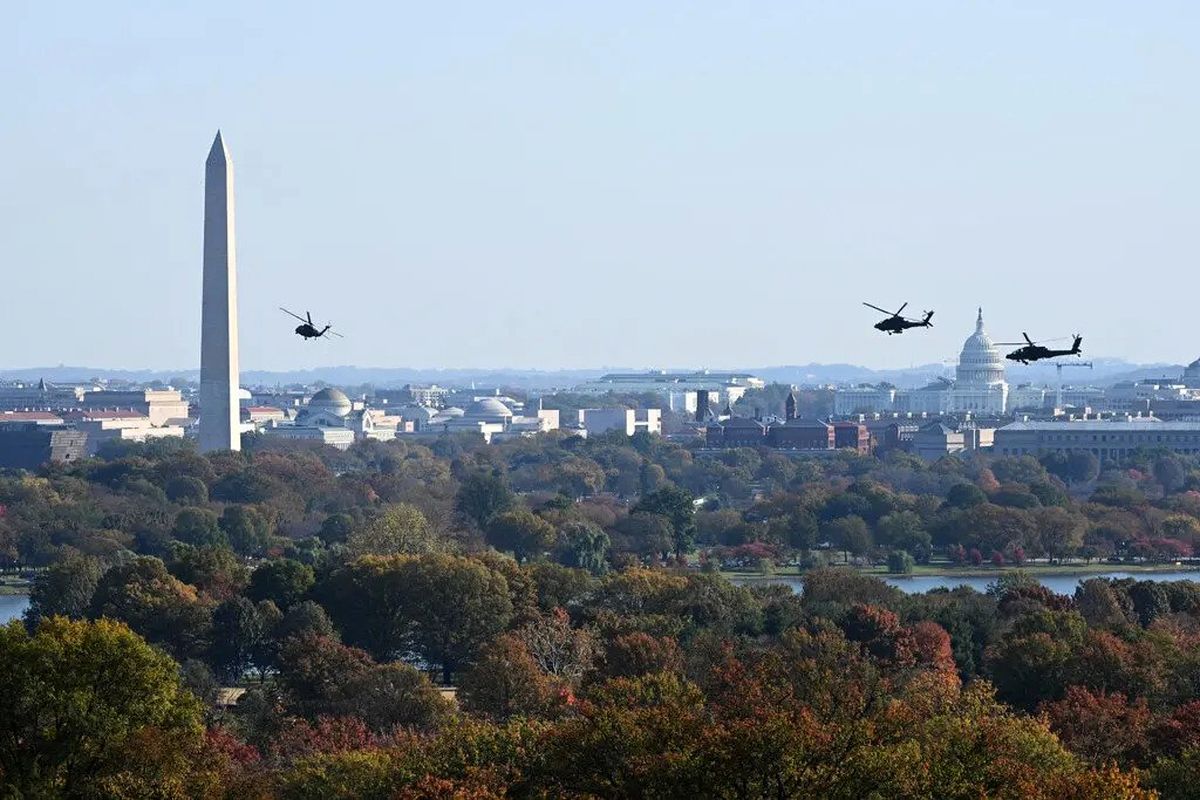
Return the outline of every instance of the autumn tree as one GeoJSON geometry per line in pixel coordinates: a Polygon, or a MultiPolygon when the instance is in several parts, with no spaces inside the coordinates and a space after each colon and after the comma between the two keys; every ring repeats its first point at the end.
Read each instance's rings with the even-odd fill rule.
{"type": "Polygon", "coordinates": [[[88,622],[55,617],[43,620],[33,635],[17,622],[0,628],[0,661],[4,666],[4,681],[0,693],[0,781],[14,797],[185,797],[194,769],[200,767],[198,753],[202,740],[201,705],[182,687],[176,663],[148,645],[121,623],[108,620],[88,622]]]}
{"type": "Polygon", "coordinates": [[[441,548],[424,515],[419,509],[409,503],[398,503],[384,508],[372,515],[364,524],[349,535],[347,545],[353,555],[385,555],[408,554],[415,555],[434,552],[441,548]]]}

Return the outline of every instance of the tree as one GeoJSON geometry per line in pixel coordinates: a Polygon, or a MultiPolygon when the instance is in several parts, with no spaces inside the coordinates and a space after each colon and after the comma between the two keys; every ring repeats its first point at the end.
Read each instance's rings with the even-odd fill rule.
{"type": "Polygon", "coordinates": [[[506,627],[513,611],[506,580],[501,574],[472,559],[454,556],[430,555],[409,560],[403,564],[403,614],[411,624],[412,642],[419,654],[430,662],[441,665],[444,682],[449,683],[454,671],[471,660],[483,645],[506,627]]]}
{"type": "Polygon", "coordinates": [[[373,731],[389,734],[398,727],[434,730],[453,716],[453,705],[440,694],[426,675],[409,665],[397,662],[388,664],[376,665],[363,673],[349,678],[339,689],[333,705],[334,712],[360,719],[373,731]]]}
{"type": "Polygon", "coordinates": [[[182,686],[177,666],[168,656],[150,647],[121,623],[107,620],[88,622],[55,617],[43,620],[32,636],[17,622],[0,628],[0,663],[4,664],[4,679],[0,691],[0,781],[14,797],[182,797],[192,770],[199,766],[198,750],[202,740],[201,707],[194,697],[182,686]]]}
{"type": "Polygon", "coordinates": [[[176,545],[174,558],[169,565],[170,572],[185,583],[195,587],[210,598],[221,601],[241,592],[249,582],[249,573],[242,560],[227,548],[195,547],[176,545]]]}
{"type": "Polygon", "coordinates": [[[462,479],[455,501],[456,509],[482,529],[491,517],[514,506],[515,498],[507,483],[498,472],[480,470],[471,473],[462,479]]]}
{"type": "Polygon", "coordinates": [[[645,557],[657,557],[669,552],[673,546],[673,530],[670,520],[659,514],[633,513],[619,520],[616,527],[620,537],[631,551],[645,557]]]}
{"type": "Polygon", "coordinates": [[[270,541],[271,529],[270,523],[262,513],[252,506],[240,505],[232,505],[225,508],[219,520],[219,526],[226,536],[233,551],[243,555],[258,555],[265,549],[270,541]]]}
{"type": "Polygon", "coordinates": [[[419,554],[435,552],[441,549],[423,513],[413,505],[406,503],[399,503],[385,507],[373,516],[360,528],[351,533],[347,540],[349,551],[355,555],[374,555],[419,554]]]}
{"type": "Polygon", "coordinates": [[[931,549],[931,538],[919,516],[913,511],[900,511],[885,515],[879,520],[876,530],[880,544],[908,552],[918,559],[928,560],[931,549]]]}
{"type": "Polygon", "coordinates": [[[1114,762],[1125,765],[1142,761],[1147,753],[1147,739],[1151,723],[1151,715],[1144,699],[1131,702],[1121,693],[1108,694],[1102,691],[1094,693],[1083,687],[1070,686],[1062,700],[1046,704],[1043,708],[1051,727],[1067,747],[1088,761],[1098,766],[1114,762]]]}
{"type": "Polygon", "coordinates": [[[681,558],[693,548],[695,533],[695,504],[693,495],[688,491],[672,486],[667,486],[643,496],[630,513],[658,514],[666,518],[671,524],[673,547],[677,557],[681,558]]]}
{"type": "Polygon", "coordinates": [[[225,679],[234,682],[239,681],[254,663],[254,656],[268,635],[265,622],[261,613],[254,603],[244,597],[232,597],[220,605],[213,611],[213,637],[211,661],[225,679]]]}
{"type": "Polygon", "coordinates": [[[844,551],[848,561],[850,555],[863,556],[870,552],[873,545],[871,534],[864,520],[860,517],[852,515],[836,518],[824,525],[824,534],[827,538],[836,548],[844,551]]]}
{"type": "Polygon", "coordinates": [[[541,554],[554,545],[556,534],[554,526],[540,517],[525,509],[516,509],[495,514],[486,524],[485,531],[488,543],[498,550],[512,552],[519,563],[541,554]]]}
{"type": "Polygon", "coordinates": [[[888,555],[887,560],[888,572],[894,574],[911,574],[914,568],[915,562],[911,554],[905,551],[891,551],[888,555]]]}
{"type": "Polygon", "coordinates": [[[173,577],[159,559],[140,557],[132,561],[112,568],[100,578],[88,614],[91,618],[106,617],[124,622],[150,642],[163,645],[176,657],[199,656],[206,650],[210,619],[208,606],[201,601],[195,589],[173,577]]]}
{"type": "Polygon", "coordinates": [[[1034,515],[1043,548],[1051,559],[1060,559],[1075,552],[1082,546],[1085,524],[1081,518],[1059,507],[1052,507],[1038,510],[1034,515]]]}
{"type": "Polygon", "coordinates": [[[1185,469],[1178,458],[1172,455],[1164,455],[1155,460],[1153,468],[1155,478],[1168,494],[1178,492],[1183,486],[1187,476],[1185,469]]]}
{"type": "Polygon", "coordinates": [[[607,677],[632,677],[658,672],[671,672],[682,674],[684,667],[684,657],[677,641],[671,637],[656,637],[641,631],[616,636],[606,643],[602,668],[607,677]]]}
{"type": "Polygon", "coordinates": [[[64,616],[74,619],[82,618],[86,615],[102,573],[102,567],[96,559],[84,557],[75,557],[52,565],[46,570],[37,574],[30,591],[30,606],[26,613],[28,621],[33,625],[43,618],[51,616],[64,616]]]}
{"type": "Polygon", "coordinates": [[[327,545],[346,541],[354,529],[355,524],[354,517],[346,513],[335,513],[328,516],[323,522],[318,535],[327,545]]]}
{"type": "Polygon", "coordinates": [[[337,639],[337,632],[324,609],[316,602],[308,600],[291,605],[276,627],[273,636],[281,643],[291,637],[308,634],[317,635],[337,639]]]}
{"type": "Polygon", "coordinates": [[[603,529],[593,523],[585,521],[572,521],[565,524],[560,531],[558,537],[557,560],[565,566],[584,569],[596,575],[602,574],[607,568],[606,557],[610,544],[610,539],[603,529]]]}
{"type": "Polygon", "coordinates": [[[228,541],[218,524],[217,516],[209,510],[196,507],[187,507],[180,510],[176,516],[172,532],[174,538],[186,544],[198,547],[228,547],[228,541]]]}
{"type": "Polygon", "coordinates": [[[316,579],[312,568],[297,561],[289,559],[276,559],[262,564],[251,573],[250,583],[245,594],[254,601],[271,600],[281,609],[286,609],[300,601],[313,585],[316,579]]]}
{"type": "Polygon", "coordinates": [[[208,502],[209,496],[207,485],[199,478],[188,475],[181,475],[173,478],[167,482],[165,489],[168,499],[177,504],[188,506],[200,506],[208,502]]]}
{"type": "Polygon", "coordinates": [[[547,712],[554,703],[556,694],[554,682],[540,669],[522,639],[514,633],[504,633],[483,647],[475,663],[464,672],[459,683],[458,698],[466,710],[504,721],[513,715],[538,716],[547,712]]]}
{"type": "Polygon", "coordinates": [[[966,508],[978,505],[986,502],[987,498],[984,492],[974,484],[966,483],[960,483],[951,487],[946,496],[946,504],[953,508],[966,508]]]}

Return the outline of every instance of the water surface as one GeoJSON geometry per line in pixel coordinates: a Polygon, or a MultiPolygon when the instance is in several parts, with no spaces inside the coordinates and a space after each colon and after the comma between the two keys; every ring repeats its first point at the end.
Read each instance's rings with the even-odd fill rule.
{"type": "Polygon", "coordinates": [[[29,596],[24,594],[18,594],[16,595],[0,595],[0,624],[4,624],[13,619],[20,619],[29,604],[29,596]]]}
{"type": "MultiPolygon", "coordinates": [[[[1114,579],[1129,578],[1159,581],[1200,580],[1200,571],[1188,570],[1158,572],[1131,572],[1117,571],[1098,573],[1039,575],[1035,572],[1029,573],[1041,584],[1057,594],[1072,595],[1080,582],[1090,578],[1110,578],[1114,579]]],[[[939,576],[880,576],[885,582],[900,589],[906,593],[921,593],[940,588],[952,588],[965,585],[983,593],[999,576],[965,576],[943,575],[939,576]]],[[[770,582],[788,584],[798,593],[801,589],[801,578],[793,576],[779,576],[763,579],[770,582]]],[[[739,583],[753,584],[759,579],[750,579],[739,583]]]]}

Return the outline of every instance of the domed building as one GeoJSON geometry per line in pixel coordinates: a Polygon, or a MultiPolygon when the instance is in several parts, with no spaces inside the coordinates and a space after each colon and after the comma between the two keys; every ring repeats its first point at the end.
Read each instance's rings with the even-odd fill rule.
{"type": "Polygon", "coordinates": [[[473,422],[498,423],[502,424],[510,422],[513,417],[513,412],[498,399],[491,397],[485,397],[474,402],[468,407],[462,417],[465,421],[473,422]]]}
{"type": "Polygon", "coordinates": [[[950,391],[946,410],[953,412],[972,412],[984,414],[1003,414],[1007,407],[1009,385],[1005,379],[1004,357],[985,331],[982,310],[979,308],[975,331],[964,343],[956,370],[956,379],[950,391]]]}
{"type": "Polygon", "coordinates": [[[314,394],[305,408],[309,414],[314,414],[325,412],[341,418],[348,416],[353,409],[353,404],[345,393],[333,387],[320,390],[314,394]]]}

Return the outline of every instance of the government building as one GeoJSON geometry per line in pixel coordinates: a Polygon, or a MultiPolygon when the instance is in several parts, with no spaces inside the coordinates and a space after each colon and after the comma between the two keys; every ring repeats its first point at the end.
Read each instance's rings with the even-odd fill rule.
{"type": "Polygon", "coordinates": [[[985,330],[981,308],[977,316],[975,331],[965,341],[961,351],[954,380],[942,378],[924,387],[913,390],[903,390],[887,385],[850,387],[836,390],[834,401],[834,413],[839,416],[893,412],[935,415],[970,412],[973,416],[999,416],[1008,409],[1009,385],[1005,378],[1004,358],[985,330]]]}

